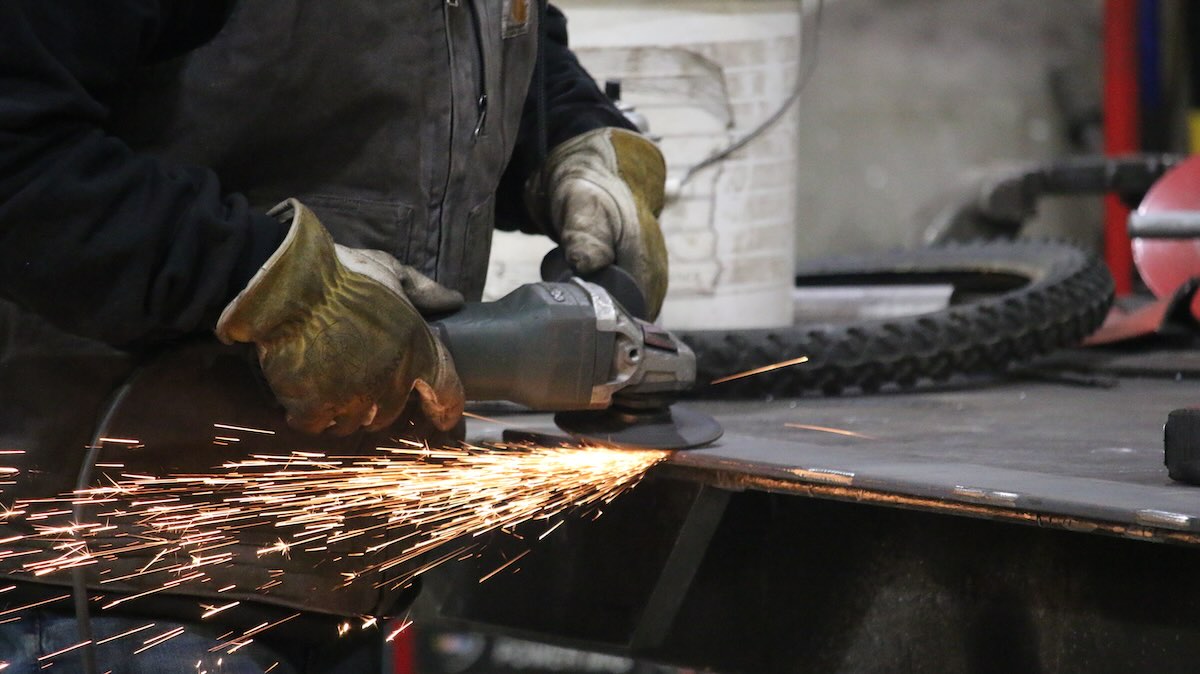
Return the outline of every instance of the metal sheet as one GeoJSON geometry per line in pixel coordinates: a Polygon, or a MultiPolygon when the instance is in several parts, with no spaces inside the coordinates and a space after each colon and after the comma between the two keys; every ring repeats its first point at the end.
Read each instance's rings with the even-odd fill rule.
{"type": "MultiPolygon", "coordinates": [[[[1200,488],[1170,483],[1162,464],[1161,427],[1170,409],[1198,401],[1200,386],[1194,380],[1123,378],[1115,388],[1083,388],[1056,383],[1013,381],[973,387],[897,395],[697,404],[728,427],[727,436],[710,448],[678,452],[647,481],[611,505],[597,522],[570,522],[523,558],[523,572],[476,582],[494,559],[466,569],[441,568],[431,573],[421,616],[435,623],[470,626],[725,672],[870,671],[1033,671],[1058,672],[1191,671],[1198,656],[1200,581],[1191,571],[1200,561],[1200,488]],[[730,492],[728,503],[702,499],[709,485],[730,492]]],[[[522,415],[506,419],[519,426],[552,428],[548,416],[522,415]]]]}
{"type": "Polygon", "coordinates": [[[1062,516],[1064,526],[1130,525],[1127,535],[1149,535],[1200,544],[1200,539],[1178,533],[1200,534],[1200,489],[1170,482],[1162,462],[1162,426],[1170,409],[1200,402],[1200,386],[1191,381],[1126,379],[1110,390],[1032,382],[999,384],[980,389],[837,399],[743,403],[718,403],[702,407],[727,427],[727,436],[710,448],[678,454],[671,464],[753,487],[756,478],[770,478],[772,490],[797,493],[936,509],[959,514],[1037,520],[1038,516],[1062,516]],[[812,429],[822,427],[858,433],[857,437],[812,429]],[[915,497],[921,501],[904,505],[895,496],[915,497]]]}
{"type": "MultiPolygon", "coordinates": [[[[1170,409],[1200,403],[1200,383],[1186,379],[1123,378],[1115,388],[1093,388],[1052,383],[1007,381],[969,388],[888,395],[790,400],[691,403],[726,427],[726,436],[708,448],[678,452],[661,470],[670,475],[735,489],[755,489],[813,497],[866,502],[1146,538],[1200,544],[1200,488],[1170,482],[1163,464],[1162,426],[1170,409]]],[[[523,416],[521,425],[552,428],[544,416],[523,416]]]]}

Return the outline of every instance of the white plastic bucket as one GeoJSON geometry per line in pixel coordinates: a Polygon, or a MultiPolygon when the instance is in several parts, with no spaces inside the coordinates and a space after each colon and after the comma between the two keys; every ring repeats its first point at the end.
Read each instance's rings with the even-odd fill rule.
{"type": "MultiPolygon", "coordinates": [[[[597,80],[620,79],[623,99],[648,118],[652,135],[660,137],[672,182],[678,181],[690,167],[748,133],[783,105],[792,91],[800,69],[800,3],[795,1],[666,1],[568,0],[555,3],[568,15],[572,48],[597,80]]],[[[798,118],[793,108],[777,125],[727,159],[696,173],[670,200],[661,220],[667,239],[671,264],[670,290],[661,321],[667,328],[775,327],[792,324],[792,285],[796,223],[797,137],[798,118]]],[[[537,279],[538,262],[551,243],[524,235],[499,235],[496,240],[485,298],[495,299],[520,284],[537,279]]]]}

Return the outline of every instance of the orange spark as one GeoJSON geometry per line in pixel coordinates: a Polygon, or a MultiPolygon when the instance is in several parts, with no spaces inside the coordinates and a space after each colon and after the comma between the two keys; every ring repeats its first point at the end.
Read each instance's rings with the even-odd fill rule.
{"type": "Polygon", "coordinates": [[[796,358],[730,375],[713,380],[709,385],[714,385],[752,376],[808,362],[809,358],[806,355],[796,358]]]}
{"type": "Polygon", "coordinates": [[[275,431],[266,429],[262,429],[232,425],[217,423],[212,424],[215,428],[261,434],[270,435],[275,435],[275,431]]]}
{"type": "Polygon", "coordinates": [[[154,627],[156,623],[148,623],[148,624],[137,627],[97,641],[96,644],[101,645],[111,642],[154,627]]]}
{"type": "Polygon", "coordinates": [[[481,578],[478,582],[481,583],[485,582],[513,564],[528,554],[531,550],[527,549],[488,574],[481,578]]]}
{"type": "Polygon", "coordinates": [[[201,615],[201,619],[206,619],[212,616],[237,606],[242,602],[238,601],[235,601],[218,607],[210,606],[204,607],[208,609],[201,615]]]}
{"type": "Polygon", "coordinates": [[[555,524],[544,532],[538,537],[538,540],[542,540],[548,536],[565,522],[565,520],[561,520],[555,524]]]}
{"type": "Polygon", "coordinates": [[[52,603],[69,599],[71,595],[61,595],[48,599],[20,606],[2,611],[0,611],[0,616],[2,616],[22,612],[29,609],[52,603]]]}
{"type": "Polygon", "coordinates": [[[143,642],[144,646],[134,651],[133,654],[139,654],[174,638],[184,633],[185,628],[181,626],[173,629],[144,641],[143,642]]]}
{"type": "Polygon", "coordinates": [[[813,425],[793,423],[785,423],[785,427],[834,434],[868,440],[878,440],[879,438],[865,434],[843,429],[813,425]]]}
{"type": "Polygon", "coordinates": [[[414,624],[414,621],[410,620],[406,614],[399,627],[388,634],[385,638],[385,642],[389,643],[394,640],[397,636],[405,631],[414,624]]]}
{"type": "Polygon", "coordinates": [[[49,653],[36,657],[39,662],[50,659],[92,644],[92,640],[86,640],[75,644],[50,653],[49,653]]]}
{"type": "Polygon", "coordinates": [[[462,416],[469,418],[506,427],[512,425],[507,422],[497,419],[465,411],[464,411],[462,416]]]}
{"type": "MultiPolygon", "coordinates": [[[[109,597],[105,607],[215,581],[210,570],[237,562],[240,556],[256,558],[273,554],[308,555],[317,565],[326,560],[355,565],[338,571],[343,584],[369,582],[380,588],[403,588],[432,567],[479,552],[492,532],[532,543],[516,529],[527,522],[556,522],[537,538],[546,538],[572,513],[599,516],[602,507],[633,486],[669,453],[600,447],[587,448],[498,445],[431,448],[417,443],[400,443],[365,456],[327,456],[321,453],[253,454],[243,461],[227,463],[210,473],[160,476],[130,472],[103,478],[103,483],[54,498],[22,500],[3,510],[0,527],[0,569],[47,576],[81,567],[93,569],[103,584],[148,579],[138,593],[109,597]],[[116,574],[110,565],[124,557],[150,560],[116,574]],[[261,541],[266,530],[275,544],[244,546],[245,534],[257,532],[250,540],[261,541]],[[11,544],[36,540],[46,544],[39,550],[13,549],[11,544]],[[87,514],[78,522],[76,507],[87,514]]],[[[233,652],[248,645],[254,637],[290,618],[222,637],[213,651],[233,652]]],[[[288,580],[284,571],[272,571],[271,580],[255,587],[224,585],[215,592],[261,593],[288,580]]],[[[201,606],[204,618],[239,608],[238,600],[201,606]]],[[[139,653],[174,638],[179,633],[167,631],[142,641],[139,653]]],[[[40,605],[70,599],[64,595],[1,612],[0,619],[40,605]]],[[[513,566],[528,553],[527,548],[481,579],[480,583],[513,566]]],[[[152,623],[107,639],[110,640],[151,629],[152,623]]]]}

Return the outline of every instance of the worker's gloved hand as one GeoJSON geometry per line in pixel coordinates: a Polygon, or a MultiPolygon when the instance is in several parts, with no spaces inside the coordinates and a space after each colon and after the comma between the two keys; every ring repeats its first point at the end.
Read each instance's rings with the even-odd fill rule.
{"type": "Polygon", "coordinates": [[[268,384],[288,412],[288,423],[303,432],[345,435],[362,428],[378,431],[394,422],[404,409],[411,390],[417,390],[423,411],[439,429],[448,430],[456,424],[463,410],[464,392],[447,350],[432,333],[419,312],[451,311],[462,305],[463,298],[381,251],[352,249],[335,244],[315,215],[298,201],[288,199],[269,213],[292,224],[283,242],[239,295],[223,310],[215,334],[225,343],[254,342],[268,384]]]}
{"type": "Polygon", "coordinates": [[[657,219],[664,205],[665,160],[655,144],[637,133],[616,128],[602,128],[585,133],[563,142],[550,153],[544,166],[529,180],[526,191],[527,209],[537,218],[548,218],[549,222],[538,222],[542,227],[558,235],[569,263],[577,273],[588,274],[615,263],[633,276],[645,294],[650,318],[657,318],[667,290],[668,262],[666,246],[657,219]]]}

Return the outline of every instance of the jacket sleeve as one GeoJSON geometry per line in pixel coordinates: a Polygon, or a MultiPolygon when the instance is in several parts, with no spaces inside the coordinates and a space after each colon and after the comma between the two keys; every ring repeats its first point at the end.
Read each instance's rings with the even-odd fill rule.
{"type": "MultiPolygon", "coordinates": [[[[556,7],[550,6],[546,10],[544,31],[545,87],[547,148],[551,150],[560,143],[585,132],[604,127],[618,127],[636,131],[634,127],[600,89],[593,78],[583,67],[569,48],[566,17],[556,7]]],[[[537,82],[535,78],[526,98],[514,153],[500,183],[496,199],[496,223],[500,230],[516,230],[537,234],[544,233],[533,224],[524,207],[523,196],[525,182],[536,170],[541,159],[538,155],[537,82]]]]}
{"type": "Polygon", "coordinates": [[[118,345],[144,344],[212,328],[220,312],[282,240],[285,226],[250,210],[242,197],[224,194],[215,173],[204,168],[169,163],[138,154],[103,129],[108,111],[102,101],[119,94],[124,78],[153,54],[172,17],[162,11],[157,0],[55,0],[15,0],[0,2],[0,295],[66,330],[118,345]]]}

